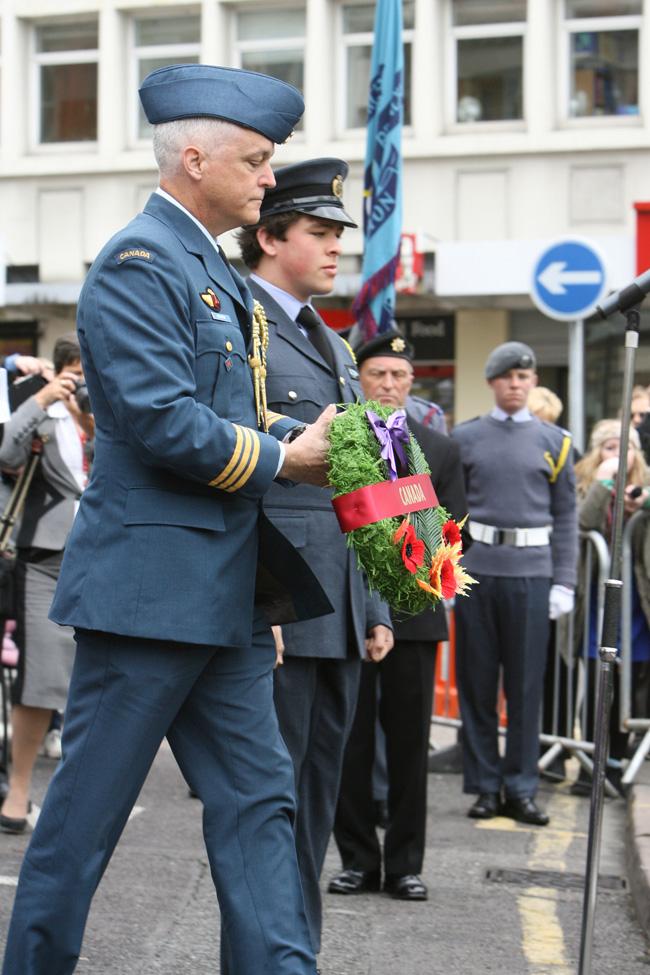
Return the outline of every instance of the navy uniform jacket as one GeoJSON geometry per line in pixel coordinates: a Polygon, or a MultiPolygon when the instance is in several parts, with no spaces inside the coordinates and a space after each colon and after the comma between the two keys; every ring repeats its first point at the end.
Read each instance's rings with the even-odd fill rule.
{"type": "MultiPolygon", "coordinates": [[[[378,624],[391,625],[388,609],[375,593],[369,595],[364,576],[358,568],[355,554],[348,546],[331,505],[332,489],[301,484],[286,490],[275,484],[264,497],[264,509],[275,526],[292,542],[315,573],[334,608],[334,613],[321,619],[305,621],[282,627],[286,655],[329,658],[345,658],[349,641],[357,647],[360,656],[365,657],[365,638],[369,629],[378,624]]],[[[267,396],[270,409],[293,417],[302,422],[312,423],[328,404],[352,402],[363,396],[353,355],[342,339],[325,326],[325,332],[333,355],[334,371],[274,299],[252,280],[249,285],[253,294],[264,306],[269,324],[269,345],[267,359],[267,396]]]]}
{"type": "Polygon", "coordinates": [[[108,242],[92,265],[80,297],[77,321],[82,360],[96,423],[95,457],[91,480],[83,496],[66,551],[51,616],[58,623],[127,635],[204,644],[241,646],[251,642],[260,501],[276,475],[280,454],[278,442],[296,423],[285,417],[276,419],[272,435],[258,432],[251,374],[247,361],[252,301],[243,280],[224,261],[201,230],[185,213],[156,193],[140,215],[108,242]]]}

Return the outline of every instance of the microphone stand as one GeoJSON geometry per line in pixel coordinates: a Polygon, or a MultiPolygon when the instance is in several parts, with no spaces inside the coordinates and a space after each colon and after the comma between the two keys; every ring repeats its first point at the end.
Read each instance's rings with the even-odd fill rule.
{"type": "Polygon", "coordinates": [[[640,303],[623,311],[626,321],[622,413],[618,471],[616,476],[611,546],[610,578],[605,582],[604,609],[599,656],[595,715],[594,758],[587,851],[586,873],[578,975],[590,975],[602,827],[605,775],[609,741],[609,722],[612,698],[613,676],[617,658],[623,587],[622,578],[622,541],[625,485],[627,480],[627,460],[632,392],[636,351],[639,343],[640,303]]]}

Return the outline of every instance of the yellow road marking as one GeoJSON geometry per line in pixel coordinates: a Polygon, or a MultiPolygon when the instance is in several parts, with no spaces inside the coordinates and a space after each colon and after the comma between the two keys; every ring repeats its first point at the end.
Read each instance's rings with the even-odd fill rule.
{"type": "MultiPolygon", "coordinates": [[[[558,890],[530,886],[517,900],[518,909],[522,927],[522,948],[530,967],[530,975],[572,975],[573,971],[566,956],[564,937],[558,914],[558,890]]],[[[578,805],[572,797],[564,795],[556,795],[551,801],[550,813],[554,824],[560,827],[550,831],[546,828],[537,828],[531,853],[527,865],[531,869],[566,871],[566,857],[571,843],[576,837],[585,835],[575,830],[578,805]]]]}

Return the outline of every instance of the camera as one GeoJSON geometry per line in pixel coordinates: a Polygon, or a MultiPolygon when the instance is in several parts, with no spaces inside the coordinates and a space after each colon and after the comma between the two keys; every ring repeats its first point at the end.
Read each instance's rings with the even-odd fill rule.
{"type": "Polygon", "coordinates": [[[92,412],[88,390],[85,381],[75,381],[75,398],[78,406],[82,413],[88,414],[92,412]]]}

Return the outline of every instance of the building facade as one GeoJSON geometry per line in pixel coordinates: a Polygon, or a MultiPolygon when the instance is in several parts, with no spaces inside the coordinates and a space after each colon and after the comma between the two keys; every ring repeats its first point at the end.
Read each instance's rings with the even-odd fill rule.
{"type": "MultiPolygon", "coordinates": [[[[552,239],[577,236],[596,241],[605,257],[610,288],[620,287],[637,274],[635,202],[650,200],[650,0],[403,0],[406,89],[404,138],[404,281],[408,286],[398,299],[398,320],[417,346],[419,388],[440,400],[457,421],[483,410],[489,401],[482,378],[482,364],[491,346],[510,337],[531,342],[539,354],[542,381],[565,395],[567,379],[567,326],[544,317],[528,297],[533,257],[552,239]]],[[[156,182],[149,130],[138,104],[137,85],[153,67],[186,60],[228,65],[273,73],[304,90],[307,113],[291,141],[276,151],[278,166],[318,155],[337,155],[351,162],[345,208],[361,219],[366,107],[375,4],[342,0],[207,0],[190,4],[157,0],[0,0],[0,245],[6,273],[0,276],[0,351],[30,348],[47,355],[58,335],[73,326],[76,300],[85,272],[106,238],[139,211],[156,182]]],[[[586,325],[587,416],[590,421],[615,410],[620,387],[622,336],[619,322],[586,325]]],[[[344,257],[335,295],[323,304],[333,325],[344,324],[360,279],[362,232],[346,231],[344,257]]],[[[650,358],[644,320],[637,379],[650,383],[650,358]]],[[[230,256],[238,255],[235,242],[222,241],[230,256]]]]}

